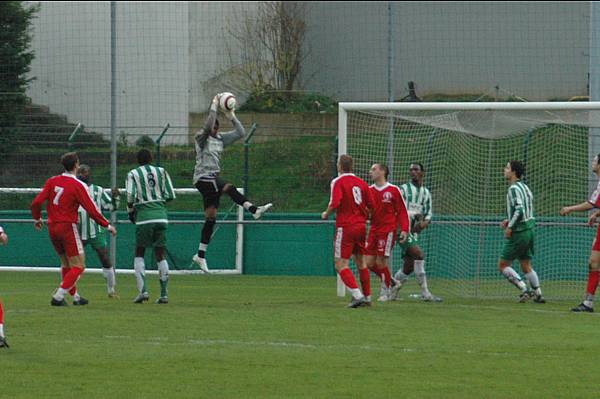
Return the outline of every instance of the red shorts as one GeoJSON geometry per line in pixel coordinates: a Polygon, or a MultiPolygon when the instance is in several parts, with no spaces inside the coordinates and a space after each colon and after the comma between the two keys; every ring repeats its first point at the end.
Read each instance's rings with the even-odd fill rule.
{"type": "Polygon", "coordinates": [[[366,255],[382,257],[390,257],[398,234],[394,231],[385,232],[381,232],[370,230],[366,250],[366,255]]]}
{"type": "Polygon", "coordinates": [[[350,259],[353,254],[364,254],[365,250],[366,229],[366,225],[350,225],[352,226],[338,227],[337,226],[334,241],[334,258],[350,259]]]}
{"type": "Polygon", "coordinates": [[[66,253],[67,257],[72,257],[85,254],[77,227],[77,224],[65,223],[53,223],[48,225],[48,228],[51,241],[58,255],[63,255],[66,253]]]}

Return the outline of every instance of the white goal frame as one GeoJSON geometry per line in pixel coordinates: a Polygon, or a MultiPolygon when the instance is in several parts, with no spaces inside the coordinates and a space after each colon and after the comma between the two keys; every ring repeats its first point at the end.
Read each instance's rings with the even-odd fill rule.
{"type": "MultiPolygon", "coordinates": [[[[235,269],[211,269],[209,274],[222,275],[238,275],[243,273],[244,223],[244,208],[237,205],[236,221],[217,222],[217,226],[220,224],[236,224],[236,246],[235,269]]],[[[50,266],[46,267],[14,266],[0,266],[0,271],[45,272],[55,272],[60,271],[60,267],[54,267],[50,266]]],[[[42,190],[38,188],[2,188],[1,193],[24,194],[36,194],[42,190]]],[[[170,270],[169,273],[173,275],[198,274],[205,274],[199,270],[170,270]]],[[[20,219],[20,220],[13,219],[9,220],[4,219],[0,219],[0,224],[4,223],[33,223],[33,220],[20,219]]],[[[174,189],[176,194],[192,194],[200,195],[196,189],[174,189]]],[[[168,224],[201,224],[201,221],[177,221],[171,220],[168,224]]],[[[116,274],[134,274],[134,269],[125,269],[115,268],[116,274]]],[[[86,268],[86,273],[102,273],[102,268],[86,268]]],[[[158,274],[158,270],[146,270],[146,274],[158,274]]],[[[129,221],[119,221],[118,224],[129,224],[129,221]]],[[[243,194],[243,188],[238,188],[238,191],[243,194]]],[[[125,193],[125,189],[118,189],[121,193],[125,193]]],[[[109,192],[111,191],[105,188],[105,191],[109,192]]],[[[190,254],[190,263],[191,259],[193,254],[190,254]]]]}
{"type": "MultiPolygon", "coordinates": [[[[347,150],[348,117],[347,112],[352,111],[444,111],[452,110],[459,111],[517,111],[534,110],[557,111],[575,110],[584,111],[600,111],[600,102],[589,102],[340,102],[338,106],[338,156],[346,154],[347,150]]],[[[341,297],[345,296],[346,288],[338,273],[336,287],[337,295],[341,297]]]]}

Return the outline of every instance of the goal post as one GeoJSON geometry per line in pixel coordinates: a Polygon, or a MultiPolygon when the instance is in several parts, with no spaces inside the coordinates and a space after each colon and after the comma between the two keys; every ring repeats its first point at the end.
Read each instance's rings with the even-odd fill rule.
{"type": "MultiPolygon", "coordinates": [[[[391,184],[402,185],[410,180],[408,169],[411,162],[423,163],[425,171],[425,186],[431,191],[433,203],[433,222],[419,237],[419,245],[425,254],[425,267],[431,292],[451,296],[511,298],[516,295],[515,289],[498,272],[497,265],[505,239],[499,225],[506,216],[506,194],[508,186],[502,170],[511,159],[525,162],[526,171],[524,179],[533,192],[536,221],[534,268],[539,275],[545,295],[552,298],[578,298],[585,288],[582,282],[587,274],[587,262],[594,233],[586,224],[587,215],[582,213],[563,218],[559,216],[560,207],[583,202],[588,198],[589,170],[588,152],[600,153],[600,148],[589,148],[588,138],[600,127],[600,102],[458,102],[357,103],[343,102],[339,104],[338,124],[338,155],[347,154],[354,158],[354,173],[370,183],[369,168],[375,162],[391,163],[391,184]]],[[[403,257],[397,244],[392,255],[392,274],[403,267],[403,257]]],[[[421,292],[413,276],[402,292],[421,292]]],[[[342,297],[346,290],[338,275],[336,292],[342,297]]],[[[516,261],[512,268],[521,272],[516,261]]]]}

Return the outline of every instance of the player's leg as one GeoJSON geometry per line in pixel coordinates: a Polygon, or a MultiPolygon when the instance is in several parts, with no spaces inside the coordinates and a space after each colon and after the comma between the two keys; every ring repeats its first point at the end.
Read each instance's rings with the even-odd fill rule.
{"type": "Polygon", "coordinates": [[[376,256],[376,264],[377,270],[382,282],[380,296],[377,301],[384,302],[390,300],[391,280],[392,282],[389,266],[389,257],[385,256],[376,256]]]}
{"type": "Polygon", "coordinates": [[[398,299],[399,294],[400,290],[406,282],[408,280],[408,276],[413,272],[414,268],[414,259],[410,255],[408,251],[409,247],[402,245],[401,247],[402,249],[403,267],[395,273],[394,278],[392,281],[391,287],[389,295],[389,299],[394,301],[398,299]]]}
{"type": "Polygon", "coordinates": [[[61,258],[61,263],[67,265],[68,269],[63,275],[62,283],[55,293],[52,298],[51,305],[56,306],[62,306],[66,305],[64,298],[67,293],[72,293],[75,305],[85,305],[89,302],[78,294],[76,285],[85,269],[85,256],[82,244],[76,224],[61,223],[54,231],[56,240],[61,242],[61,250],[60,252],[55,244],[57,252],[61,258]],[[66,254],[66,261],[64,257],[66,254]]]}
{"type": "Polygon", "coordinates": [[[196,187],[203,197],[205,221],[201,233],[201,237],[197,253],[193,256],[192,261],[198,265],[201,271],[205,273],[209,273],[209,271],[205,257],[207,249],[212,237],[216,223],[217,212],[219,207],[221,193],[215,179],[210,181],[199,181],[196,183],[196,187]]]}
{"type": "Polygon", "coordinates": [[[506,240],[498,264],[499,271],[507,280],[521,291],[520,298],[520,302],[524,302],[531,298],[526,285],[522,280],[519,274],[512,268],[512,264],[515,259],[524,257],[527,252],[528,243],[524,243],[521,232],[513,232],[511,239],[506,240]]]}
{"type": "Polygon", "coordinates": [[[534,298],[534,303],[546,303],[545,299],[543,297],[538,275],[532,266],[531,262],[531,258],[521,258],[519,261],[521,268],[522,272],[528,280],[531,290],[530,296],[531,294],[534,298]]]}
{"type": "Polygon", "coordinates": [[[115,287],[116,287],[116,279],[115,270],[110,260],[108,251],[108,247],[106,239],[106,235],[102,233],[100,236],[96,236],[96,238],[89,241],[95,251],[101,263],[102,267],[103,274],[105,278],[107,286],[108,298],[118,298],[115,287]]]}
{"type": "Polygon", "coordinates": [[[371,294],[370,277],[370,273],[364,259],[364,255],[358,251],[353,254],[353,259],[356,265],[358,270],[361,283],[362,290],[367,304],[370,305],[371,303],[371,294]]]}
{"type": "Polygon", "coordinates": [[[414,261],[414,267],[415,277],[420,286],[421,290],[421,297],[426,301],[431,301],[440,302],[441,299],[432,295],[428,287],[427,278],[425,268],[425,258],[424,254],[422,250],[419,246],[414,246],[409,249],[409,255],[414,261]]]}
{"type": "Polygon", "coordinates": [[[258,207],[251,203],[244,195],[240,193],[234,185],[230,183],[227,183],[220,179],[217,179],[217,184],[222,187],[222,191],[228,194],[235,203],[241,206],[252,214],[255,219],[258,219],[267,211],[273,206],[271,203],[266,204],[262,206],[258,207]]]}
{"type": "Polygon", "coordinates": [[[0,348],[9,348],[4,332],[4,313],[3,304],[1,300],[0,301],[0,348]]]}
{"type": "Polygon", "coordinates": [[[134,300],[134,303],[141,303],[149,299],[149,294],[146,283],[145,270],[145,262],[144,258],[145,252],[145,247],[152,247],[152,237],[153,233],[152,224],[136,225],[136,243],[134,263],[134,270],[136,281],[136,285],[138,292],[138,294],[134,300]]]}
{"type": "MultiPolygon", "coordinates": [[[[570,310],[575,312],[593,312],[593,305],[597,288],[600,281],[600,243],[597,236],[593,244],[588,266],[589,268],[588,279],[585,296],[583,302],[570,310]]],[[[600,235],[600,227],[599,231],[598,235],[600,235]]]]}
{"type": "Polygon", "coordinates": [[[166,250],[166,236],[167,224],[157,224],[155,228],[154,238],[155,254],[159,274],[160,292],[160,296],[156,303],[161,304],[168,304],[168,291],[169,269],[168,263],[165,256],[166,250]]]}
{"type": "Polygon", "coordinates": [[[348,239],[344,239],[344,228],[340,227],[336,229],[334,241],[334,254],[335,268],[341,279],[351,294],[353,299],[349,307],[355,307],[362,306],[365,302],[364,296],[359,288],[354,275],[349,267],[349,260],[352,254],[354,245],[348,239]]]}

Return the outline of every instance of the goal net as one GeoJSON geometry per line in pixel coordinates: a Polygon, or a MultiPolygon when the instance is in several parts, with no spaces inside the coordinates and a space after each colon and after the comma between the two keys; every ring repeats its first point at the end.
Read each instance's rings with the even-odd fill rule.
{"type": "MultiPolygon", "coordinates": [[[[431,191],[433,203],[433,222],[419,237],[419,244],[425,254],[425,265],[430,290],[436,295],[511,298],[519,293],[498,271],[497,265],[505,240],[499,223],[506,218],[506,197],[508,185],[502,171],[508,161],[517,160],[524,162],[526,169],[524,180],[531,189],[536,220],[534,268],[538,273],[545,296],[552,298],[573,298],[583,295],[588,270],[587,261],[596,230],[587,226],[587,214],[580,213],[567,217],[559,217],[561,207],[583,202],[589,197],[589,186],[597,180],[590,173],[590,155],[600,151],[588,144],[600,123],[600,103],[339,103],[339,154],[347,153],[354,158],[354,173],[371,183],[368,171],[374,162],[388,163],[391,171],[390,182],[399,185],[410,181],[409,164],[415,162],[423,163],[425,174],[424,185],[431,191]]],[[[401,292],[403,296],[421,292],[417,283],[412,275],[401,292]]],[[[404,263],[397,245],[392,256],[393,274],[401,268],[404,263]]],[[[343,295],[344,290],[338,280],[338,294],[343,295]]],[[[515,261],[513,268],[521,273],[519,265],[515,261]]]]}

